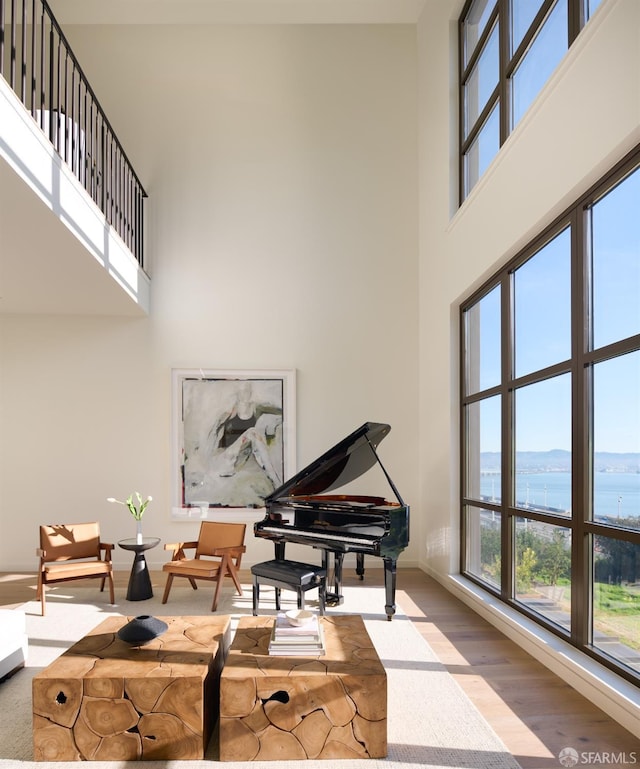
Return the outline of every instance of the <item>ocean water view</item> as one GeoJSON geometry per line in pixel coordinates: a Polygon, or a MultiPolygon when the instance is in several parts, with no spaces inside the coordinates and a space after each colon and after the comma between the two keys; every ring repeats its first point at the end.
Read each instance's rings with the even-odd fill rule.
{"type": "MultiPolygon", "coordinates": [[[[596,472],[594,476],[594,517],[599,518],[611,518],[615,519],[634,518],[640,519],[640,473],[596,472]]],[[[571,474],[567,472],[528,472],[516,474],[516,498],[518,506],[566,511],[571,511],[571,474]]],[[[500,499],[500,475],[496,473],[483,473],[481,477],[481,495],[489,501],[500,499]]]]}

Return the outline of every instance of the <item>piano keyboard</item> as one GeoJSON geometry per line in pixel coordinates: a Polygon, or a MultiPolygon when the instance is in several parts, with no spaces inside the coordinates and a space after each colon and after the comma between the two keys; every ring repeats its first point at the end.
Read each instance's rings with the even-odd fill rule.
{"type": "Polygon", "coordinates": [[[316,532],[310,529],[296,529],[288,526],[284,527],[270,526],[262,526],[261,531],[277,534],[291,535],[292,534],[300,536],[304,538],[312,538],[315,533],[323,539],[365,545],[370,545],[375,544],[374,538],[366,538],[329,533],[324,530],[316,532]]]}

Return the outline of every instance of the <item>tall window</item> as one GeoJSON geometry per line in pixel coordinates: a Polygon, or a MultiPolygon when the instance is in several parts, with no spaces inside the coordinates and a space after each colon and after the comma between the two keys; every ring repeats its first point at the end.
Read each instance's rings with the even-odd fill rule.
{"type": "Polygon", "coordinates": [[[464,200],[543,87],[581,29],[602,0],[467,0],[460,18],[460,199],[464,200]]]}
{"type": "Polygon", "coordinates": [[[462,571],[479,584],[591,655],[640,685],[640,218],[640,147],[461,307],[462,478],[462,571]]]}

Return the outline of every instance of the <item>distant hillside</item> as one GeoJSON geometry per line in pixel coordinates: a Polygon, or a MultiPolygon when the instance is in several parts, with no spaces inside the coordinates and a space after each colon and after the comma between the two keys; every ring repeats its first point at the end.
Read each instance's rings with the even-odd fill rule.
{"type": "MultiPolygon", "coordinates": [[[[529,472],[568,472],[571,468],[571,452],[564,450],[555,449],[550,451],[540,452],[517,452],[516,458],[518,470],[529,472]]],[[[640,473],[640,453],[629,453],[595,452],[595,472],[619,472],[640,473]]],[[[481,457],[481,470],[485,472],[499,472],[501,455],[496,452],[482,452],[481,457]]]]}

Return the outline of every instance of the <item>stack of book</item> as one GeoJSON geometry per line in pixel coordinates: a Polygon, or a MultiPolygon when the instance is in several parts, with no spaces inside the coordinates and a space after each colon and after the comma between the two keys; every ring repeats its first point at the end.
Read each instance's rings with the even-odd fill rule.
{"type": "Polygon", "coordinates": [[[277,656],[314,656],[326,654],[322,625],[315,614],[311,621],[301,626],[294,626],[290,625],[284,614],[278,614],[274,623],[269,645],[269,654],[277,656]]]}

